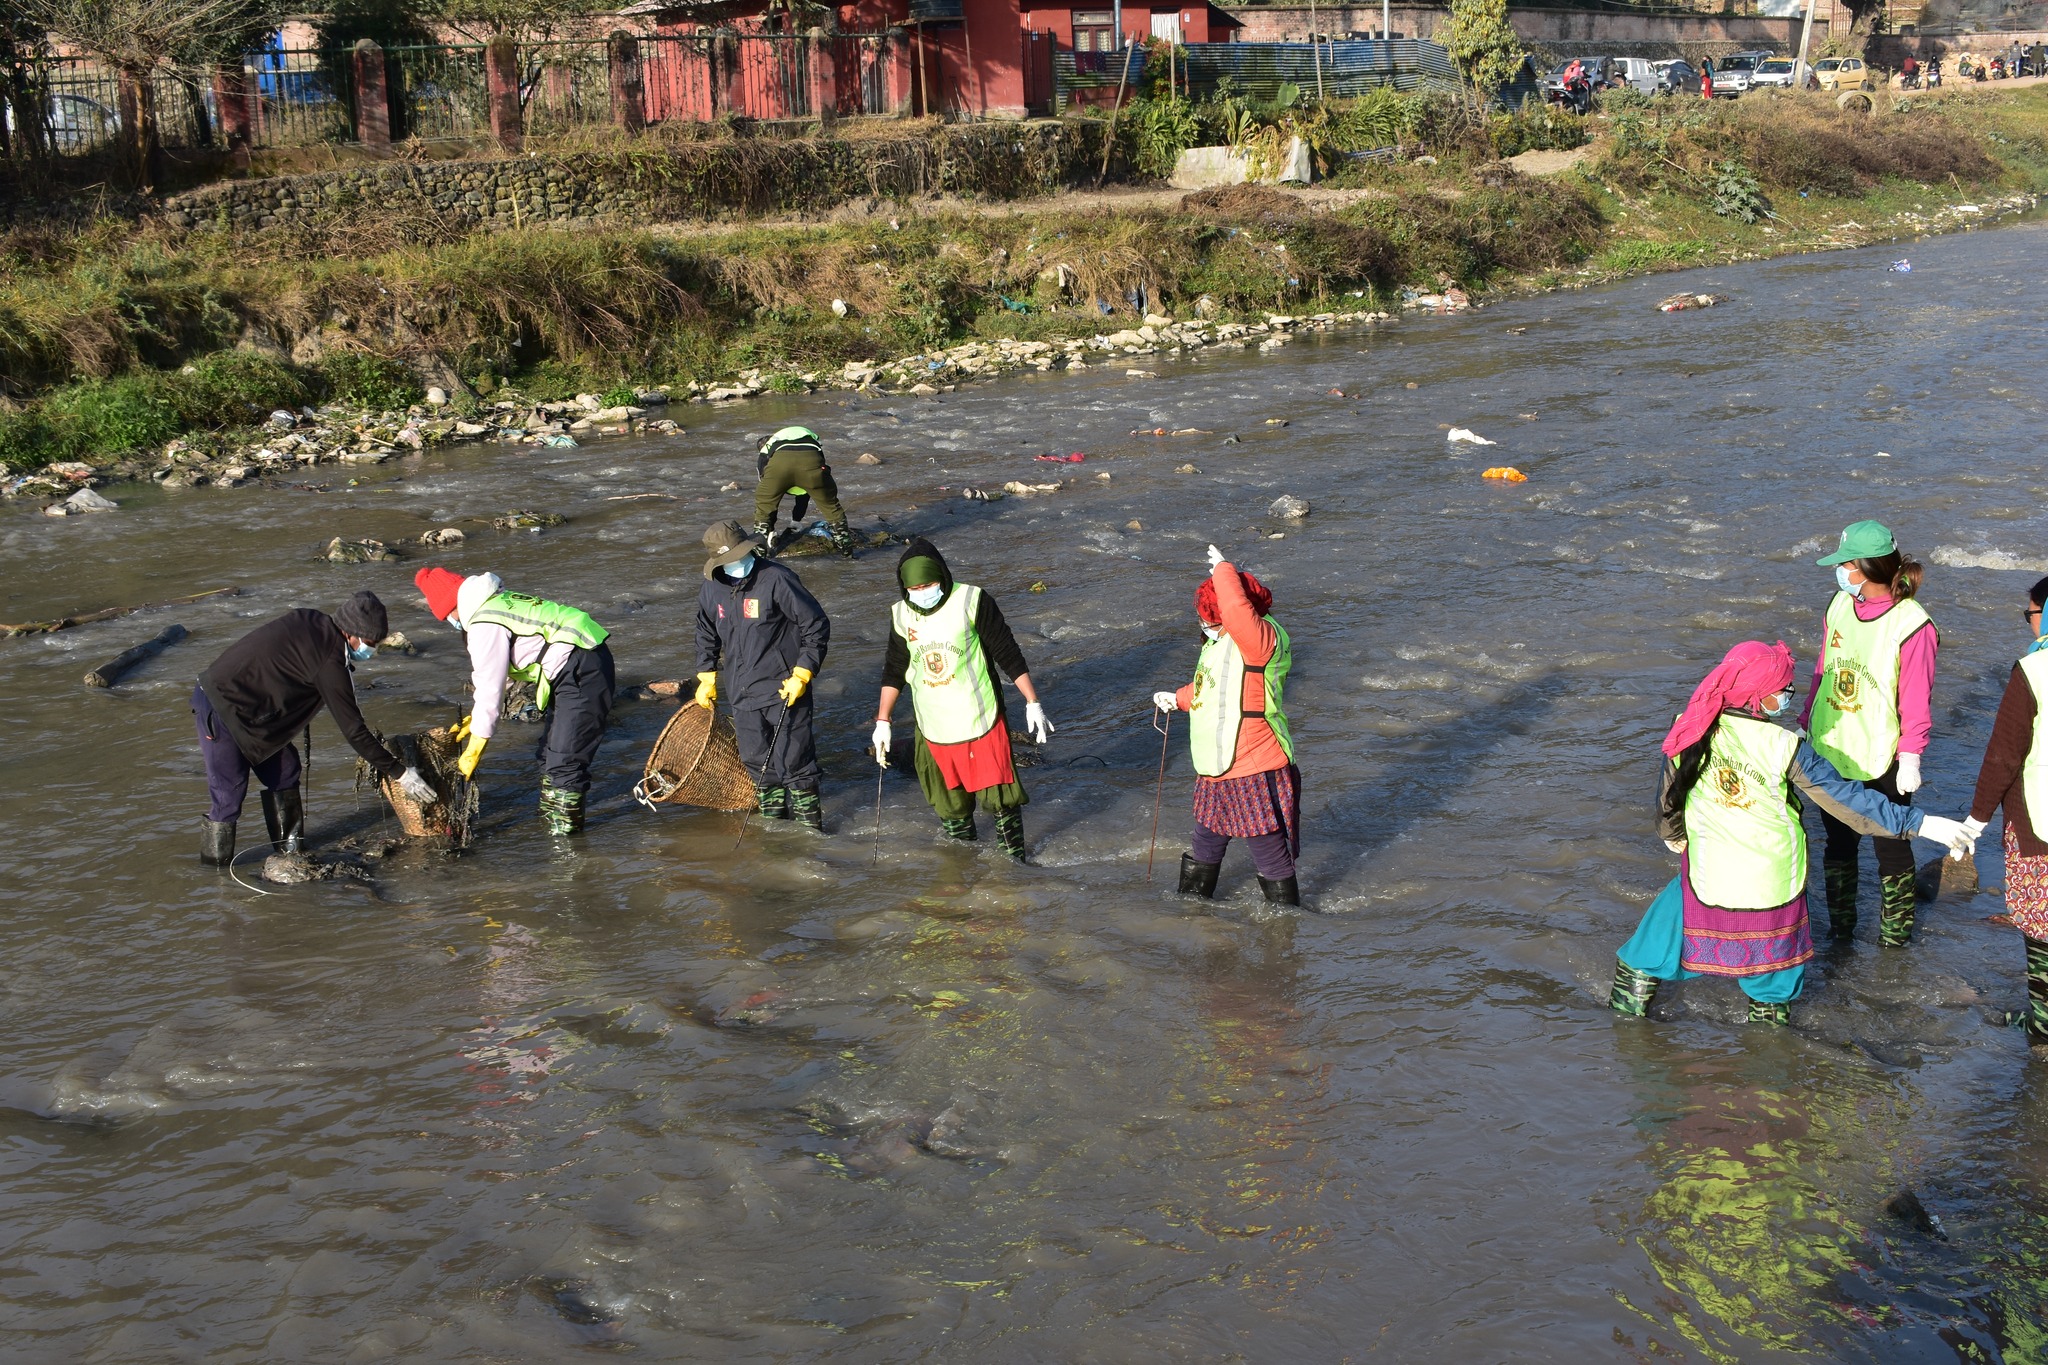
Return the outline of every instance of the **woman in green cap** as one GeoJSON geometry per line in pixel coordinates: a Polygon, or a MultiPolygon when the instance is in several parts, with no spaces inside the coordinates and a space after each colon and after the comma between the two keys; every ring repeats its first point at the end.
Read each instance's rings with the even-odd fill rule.
{"type": "MultiPolygon", "coordinates": [[[[1922,780],[1921,764],[1931,733],[1931,696],[1939,641],[1932,619],[1915,599],[1923,578],[1923,566],[1902,556],[1888,527],[1868,519],[1845,527],[1836,551],[1816,563],[1834,569],[1837,591],[1827,608],[1805,723],[1815,750],[1842,773],[1907,806],[1922,780]]],[[[1880,942],[1887,947],[1906,947],[1912,936],[1915,912],[1915,863],[1907,838],[1873,838],[1881,898],[1880,942]]],[[[1822,810],[1825,839],[1823,870],[1832,936],[1846,944],[1856,927],[1859,833],[1822,810]]]]}

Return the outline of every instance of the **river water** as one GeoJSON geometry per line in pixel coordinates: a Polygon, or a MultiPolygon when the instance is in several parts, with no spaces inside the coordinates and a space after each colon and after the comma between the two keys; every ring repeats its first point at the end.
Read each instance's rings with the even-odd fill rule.
{"type": "MultiPolygon", "coordinates": [[[[1615,950],[1673,866],[1652,832],[1657,739],[1702,672],[1741,638],[1787,639],[1809,670],[1831,577],[1811,562],[1847,520],[1881,517],[1920,558],[1944,642],[1924,806],[1958,815],[2022,630],[2019,600],[2048,563],[2038,291],[2048,227],[2028,225],[1899,247],[1719,268],[1242,351],[1008,379],[930,398],[834,394],[680,412],[690,432],[559,451],[472,449],[306,478],[326,489],[113,490],[120,512],[54,522],[17,508],[0,517],[0,619],[19,620],[240,584],[243,595],[0,644],[9,945],[0,974],[10,1048],[0,1075],[0,1316],[15,1360],[534,1360],[633,1348],[655,1359],[2040,1360],[2048,1341],[2048,1070],[1996,1016],[2022,999],[2020,944],[1992,895],[1928,908],[1912,951],[1879,953],[1867,851],[1863,938],[1817,962],[1789,1032],[1747,1028],[1730,982],[1666,989],[1656,1021],[1620,1021],[1604,1006],[1615,950]],[[425,652],[361,667],[364,710],[390,732],[446,721],[463,692],[460,642],[421,610],[406,564],[340,567],[317,558],[331,535],[400,537],[527,507],[571,516],[545,535],[471,532],[442,562],[587,607],[612,629],[623,681],[689,674],[702,528],[743,511],[757,435],[792,420],[824,431],[857,523],[929,535],[1013,620],[1058,733],[1027,778],[1034,866],[942,841],[908,777],[886,782],[876,862],[873,766],[864,762],[896,552],[798,563],[835,622],[820,694],[828,837],[684,810],[643,811],[626,794],[670,703],[623,701],[602,751],[589,835],[565,851],[538,825],[528,729],[492,746],[479,842],[460,859],[410,849],[376,865],[376,883],[245,890],[195,862],[204,789],[186,700],[194,675],[230,640],[284,608],[375,588],[425,652]],[[1212,540],[1271,584],[1296,653],[1288,697],[1305,776],[1304,913],[1268,914],[1240,849],[1213,905],[1171,896],[1192,777],[1176,730],[1156,877],[1144,875],[1158,751],[1147,696],[1188,677],[1197,647],[1188,604],[1212,540]],[[175,619],[194,636],[109,693],[81,688],[83,671],[175,619]],[[1042,498],[967,502],[960,488],[1063,476],[1077,482],[1042,498]],[[1653,312],[1678,287],[1732,295],[1712,311],[1653,312]],[[1315,505],[1299,525],[1266,514],[1282,492],[1315,505]],[[1885,1212],[1910,1189],[1940,1228],[1885,1212]],[[1448,424],[1495,438],[1491,450],[1446,444],[1448,424]],[[1497,462],[1525,470],[1526,485],[1482,482],[1497,462]]],[[[307,798],[315,845],[392,831],[323,718],[307,798]]]]}

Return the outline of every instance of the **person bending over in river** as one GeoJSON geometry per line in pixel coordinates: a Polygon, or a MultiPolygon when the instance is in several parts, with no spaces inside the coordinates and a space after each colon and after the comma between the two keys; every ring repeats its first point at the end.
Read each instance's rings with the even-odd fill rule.
{"type": "Polygon", "coordinates": [[[580,609],[503,589],[502,580],[492,572],[465,577],[443,568],[427,566],[414,577],[433,615],[464,632],[472,668],[473,708],[455,727],[454,737],[466,742],[456,766],[464,777],[472,777],[495,731],[508,678],[535,684],[535,705],[544,718],[538,754],[542,766],[540,811],[550,833],[563,837],[582,831],[591,769],[613,700],[616,673],[606,630],[580,609]]]}
{"type": "Polygon", "coordinates": [[[1300,775],[1283,703],[1284,681],[1291,667],[1291,645],[1285,629],[1271,616],[1272,593],[1253,576],[1234,568],[1213,544],[1208,550],[1211,573],[1194,594],[1195,614],[1205,638],[1192,683],[1176,692],[1155,692],[1153,702],[1162,711],[1186,710],[1190,717],[1190,743],[1195,770],[1193,850],[1182,855],[1179,893],[1214,897],[1223,856],[1232,837],[1244,838],[1250,847],[1262,891],[1269,902],[1299,905],[1296,865],[1300,844],[1300,775]]]}
{"type": "MultiPolygon", "coordinates": [[[[1816,561],[1834,569],[1837,588],[1825,614],[1823,637],[1805,717],[1814,748],[1840,772],[1908,806],[1922,781],[1921,763],[1931,735],[1931,697],[1939,640],[1932,621],[1915,598],[1923,576],[1921,565],[1902,557],[1888,528],[1875,521],[1860,521],[1843,530],[1837,551],[1816,561]]],[[[1880,886],[1880,943],[1898,949],[1910,943],[1915,917],[1915,865],[1908,839],[1876,837],[1873,842],[1880,886]]],[[[1826,840],[1822,864],[1832,936],[1846,946],[1857,923],[1858,853],[1862,835],[1822,811],[1826,840]]]]}
{"type": "Polygon", "coordinates": [[[1982,763],[1966,829],[1978,834],[2002,806],[2005,817],[2003,840],[2006,874],[2005,911],[2024,937],[2028,1003],[2021,1017],[2030,1045],[2048,1047],[2048,844],[2033,821],[2033,812],[2048,813],[2048,666],[2048,632],[2043,629],[2042,614],[2048,599],[2048,577],[2034,583],[2023,611],[2033,643],[2011,670],[1982,763]]]}
{"type": "Polygon", "coordinates": [[[758,807],[764,819],[792,818],[809,829],[822,831],[821,773],[816,756],[810,684],[825,660],[830,630],[827,614],[792,569],[760,558],[760,547],[736,520],[711,527],[702,538],[707,556],[696,616],[697,662],[695,704],[711,709],[719,695],[719,672],[725,673],[725,696],[733,712],[741,757],[755,779],[758,807]]]}
{"type": "Polygon", "coordinates": [[[1795,663],[1786,644],[1749,641],[1735,646],[1699,685],[1664,739],[1658,834],[1680,859],[1678,876],[1652,901],[1633,937],[1619,949],[1610,1004],[1619,1014],[1645,1016],[1659,982],[1704,974],[1736,977],[1750,1000],[1749,1021],[1784,1025],[1813,951],[1806,901],[1807,850],[1800,818],[1802,794],[1842,827],[1905,841],[1913,834],[1944,845],[1959,859],[1973,844],[1966,825],[1892,802],[1873,784],[1847,780],[1798,731],[1772,722],[1790,712],[1795,663]]]}
{"type": "Polygon", "coordinates": [[[206,770],[210,804],[202,835],[201,861],[221,867],[233,861],[237,825],[252,770],[262,785],[262,802],[268,835],[278,852],[297,852],[304,834],[300,755],[290,743],[325,705],[351,746],[383,778],[396,778],[406,795],[421,802],[434,800],[434,789],[415,769],[407,767],[369,731],[354,696],[351,661],[368,660],[389,632],[386,608],[372,592],[357,592],[332,615],[307,608],[289,611],[231,644],[200,677],[191,698],[206,770]]]}
{"type": "Polygon", "coordinates": [[[789,425],[773,433],[759,447],[757,465],[759,480],[755,493],[756,524],[753,532],[764,554],[772,554],[775,548],[775,527],[783,494],[793,494],[791,533],[802,521],[813,498],[823,515],[833,547],[845,557],[854,557],[855,546],[830,468],[824,461],[821,439],[809,428],[789,425]]]}
{"type": "Polygon", "coordinates": [[[1040,703],[1024,657],[995,599],[976,586],[956,583],[937,548],[920,536],[912,539],[896,567],[901,600],[890,608],[892,629],[883,666],[877,714],[870,745],[879,764],[888,767],[894,707],[904,687],[910,691],[916,728],[914,761],[917,778],[947,837],[975,841],[975,805],[994,813],[996,838],[1003,851],[1021,863],[1028,853],[1020,810],[1029,798],[1017,775],[997,670],[1010,677],[1027,702],[1026,731],[1042,746],[1054,730],[1040,703]]]}

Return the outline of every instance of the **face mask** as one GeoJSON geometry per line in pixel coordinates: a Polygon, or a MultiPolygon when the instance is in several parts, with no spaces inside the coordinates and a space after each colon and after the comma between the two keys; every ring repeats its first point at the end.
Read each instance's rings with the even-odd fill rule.
{"type": "Polygon", "coordinates": [[[1212,642],[1219,640],[1222,634],[1220,628],[1205,625],[1201,627],[1203,635],[1212,642]]]}
{"type": "Polygon", "coordinates": [[[459,633],[465,630],[463,623],[452,613],[447,619],[448,626],[459,633]]]}
{"type": "Polygon", "coordinates": [[[374,657],[377,651],[376,646],[368,644],[356,645],[352,644],[347,647],[347,655],[350,660],[358,662],[366,661],[374,657]]]}
{"type": "Polygon", "coordinates": [[[1851,582],[1849,576],[1849,570],[1847,565],[1837,565],[1835,571],[1835,579],[1840,591],[1856,596],[1860,595],[1857,589],[1851,582]]]}
{"type": "Polygon", "coordinates": [[[1775,705],[1766,703],[1763,709],[1764,716],[1775,717],[1783,714],[1788,710],[1792,700],[1792,693],[1789,689],[1776,694],[1771,700],[1775,705]]]}
{"type": "Polygon", "coordinates": [[[924,587],[909,590],[907,595],[911,604],[923,610],[930,610],[938,606],[944,596],[943,585],[933,584],[924,587]]]}

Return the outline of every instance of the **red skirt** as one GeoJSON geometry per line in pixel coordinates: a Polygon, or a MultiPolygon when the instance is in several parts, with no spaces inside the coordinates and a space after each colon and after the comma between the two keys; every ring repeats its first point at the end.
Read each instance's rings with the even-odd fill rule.
{"type": "Polygon", "coordinates": [[[1286,833],[1292,853],[1299,857],[1300,841],[1299,799],[1300,777],[1298,766],[1289,763],[1286,767],[1236,778],[1197,777],[1193,797],[1193,817],[1208,830],[1235,838],[1250,838],[1276,832],[1286,833]]]}
{"type": "Polygon", "coordinates": [[[990,787],[1016,783],[1012,747],[1006,720],[999,716],[994,726],[984,735],[974,740],[953,744],[940,744],[925,740],[926,745],[940,774],[951,789],[978,792],[990,787]]]}

